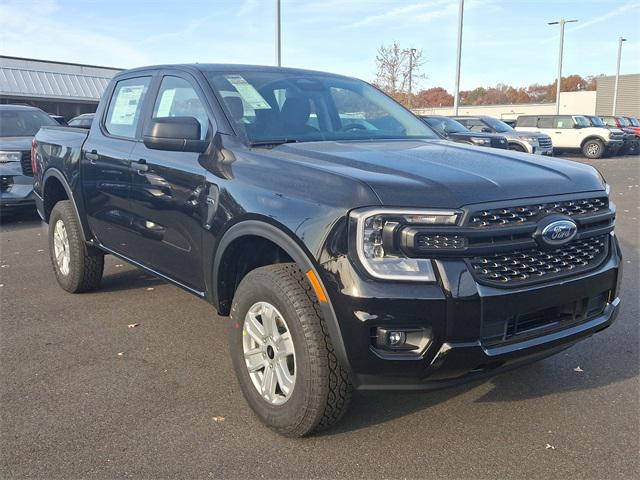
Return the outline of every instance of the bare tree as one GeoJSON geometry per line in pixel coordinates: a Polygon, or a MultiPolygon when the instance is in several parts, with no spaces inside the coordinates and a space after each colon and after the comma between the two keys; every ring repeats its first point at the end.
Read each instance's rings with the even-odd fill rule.
{"type": "Polygon", "coordinates": [[[405,93],[409,89],[415,88],[415,81],[421,78],[426,78],[420,73],[420,69],[424,63],[422,51],[414,48],[408,49],[403,49],[398,42],[394,41],[390,46],[381,45],[376,54],[376,62],[377,72],[374,84],[398,100],[405,100],[410,104],[409,94],[405,93]]]}

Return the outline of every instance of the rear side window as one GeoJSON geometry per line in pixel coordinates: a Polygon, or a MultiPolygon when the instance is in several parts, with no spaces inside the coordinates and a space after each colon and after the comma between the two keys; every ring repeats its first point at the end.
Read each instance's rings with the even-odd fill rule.
{"type": "Polygon", "coordinates": [[[553,128],[554,126],[554,117],[548,116],[538,117],[538,122],[537,124],[538,128],[553,128]]]}
{"type": "Polygon", "coordinates": [[[136,138],[136,132],[145,95],[148,90],[151,76],[134,78],[118,81],[114,89],[109,105],[105,122],[105,127],[108,132],[113,135],[129,138],[136,138]]]}
{"type": "Polygon", "coordinates": [[[531,117],[519,116],[517,120],[517,126],[520,127],[536,127],[536,123],[537,117],[531,117]]]}
{"type": "Polygon", "coordinates": [[[482,121],[478,119],[467,119],[467,121],[465,125],[469,130],[476,132],[482,132],[487,130],[491,131],[491,129],[482,121]]]}
{"type": "Polygon", "coordinates": [[[153,118],[176,117],[192,117],[198,120],[200,124],[200,139],[204,140],[208,132],[209,122],[205,107],[192,86],[183,78],[171,76],[167,76],[163,78],[156,100],[153,113],[153,118]]]}
{"type": "Polygon", "coordinates": [[[568,129],[573,128],[574,123],[572,117],[568,116],[560,116],[555,118],[554,123],[554,128],[563,129],[568,129]]]}

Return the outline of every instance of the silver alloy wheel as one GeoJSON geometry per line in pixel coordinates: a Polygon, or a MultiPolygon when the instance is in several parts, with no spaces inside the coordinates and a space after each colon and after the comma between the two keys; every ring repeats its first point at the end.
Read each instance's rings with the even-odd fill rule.
{"type": "Polygon", "coordinates": [[[70,250],[69,241],[65,225],[62,220],[58,220],[55,225],[53,234],[54,246],[54,257],[60,273],[65,276],[69,275],[70,267],[70,250]]]}
{"type": "Polygon", "coordinates": [[[257,302],[249,309],[245,317],[243,328],[243,351],[245,361],[252,383],[263,399],[273,405],[282,405],[292,396],[296,379],[296,367],[295,350],[291,333],[283,316],[274,306],[266,302],[257,302]]]}
{"type": "Polygon", "coordinates": [[[587,151],[589,155],[597,155],[599,152],[600,148],[598,144],[596,143],[592,143],[587,147],[587,151]]]}

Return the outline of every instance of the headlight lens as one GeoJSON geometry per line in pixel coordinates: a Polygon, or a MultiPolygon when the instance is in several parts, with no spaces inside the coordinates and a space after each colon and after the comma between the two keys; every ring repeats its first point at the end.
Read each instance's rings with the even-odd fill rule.
{"type": "Polygon", "coordinates": [[[527,142],[531,144],[537,144],[538,142],[537,137],[525,136],[527,137],[520,137],[522,140],[527,142]]]}
{"type": "Polygon", "coordinates": [[[17,162],[21,161],[21,156],[22,156],[21,152],[1,151],[0,152],[0,163],[17,162]]]}
{"type": "Polygon", "coordinates": [[[448,211],[422,210],[418,211],[373,209],[367,209],[352,212],[351,217],[355,223],[356,231],[355,245],[359,261],[366,270],[372,277],[387,280],[396,280],[434,282],[436,279],[431,260],[424,258],[410,258],[403,254],[396,245],[395,234],[402,226],[409,226],[422,225],[428,226],[441,225],[455,225],[459,216],[458,212],[448,211]]]}
{"type": "Polygon", "coordinates": [[[470,139],[472,143],[473,143],[476,145],[480,145],[484,146],[489,145],[491,141],[487,138],[477,137],[471,137],[470,139]]]}

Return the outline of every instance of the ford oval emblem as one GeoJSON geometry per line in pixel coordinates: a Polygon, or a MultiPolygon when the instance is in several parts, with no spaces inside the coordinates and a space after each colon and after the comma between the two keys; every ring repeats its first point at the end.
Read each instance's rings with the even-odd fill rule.
{"type": "Polygon", "coordinates": [[[577,234],[577,224],[571,220],[562,220],[557,220],[550,223],[543,228],[540,235],[542,242],[550,246],[555,246],[562,245],[571,241],[577,234]]]}

